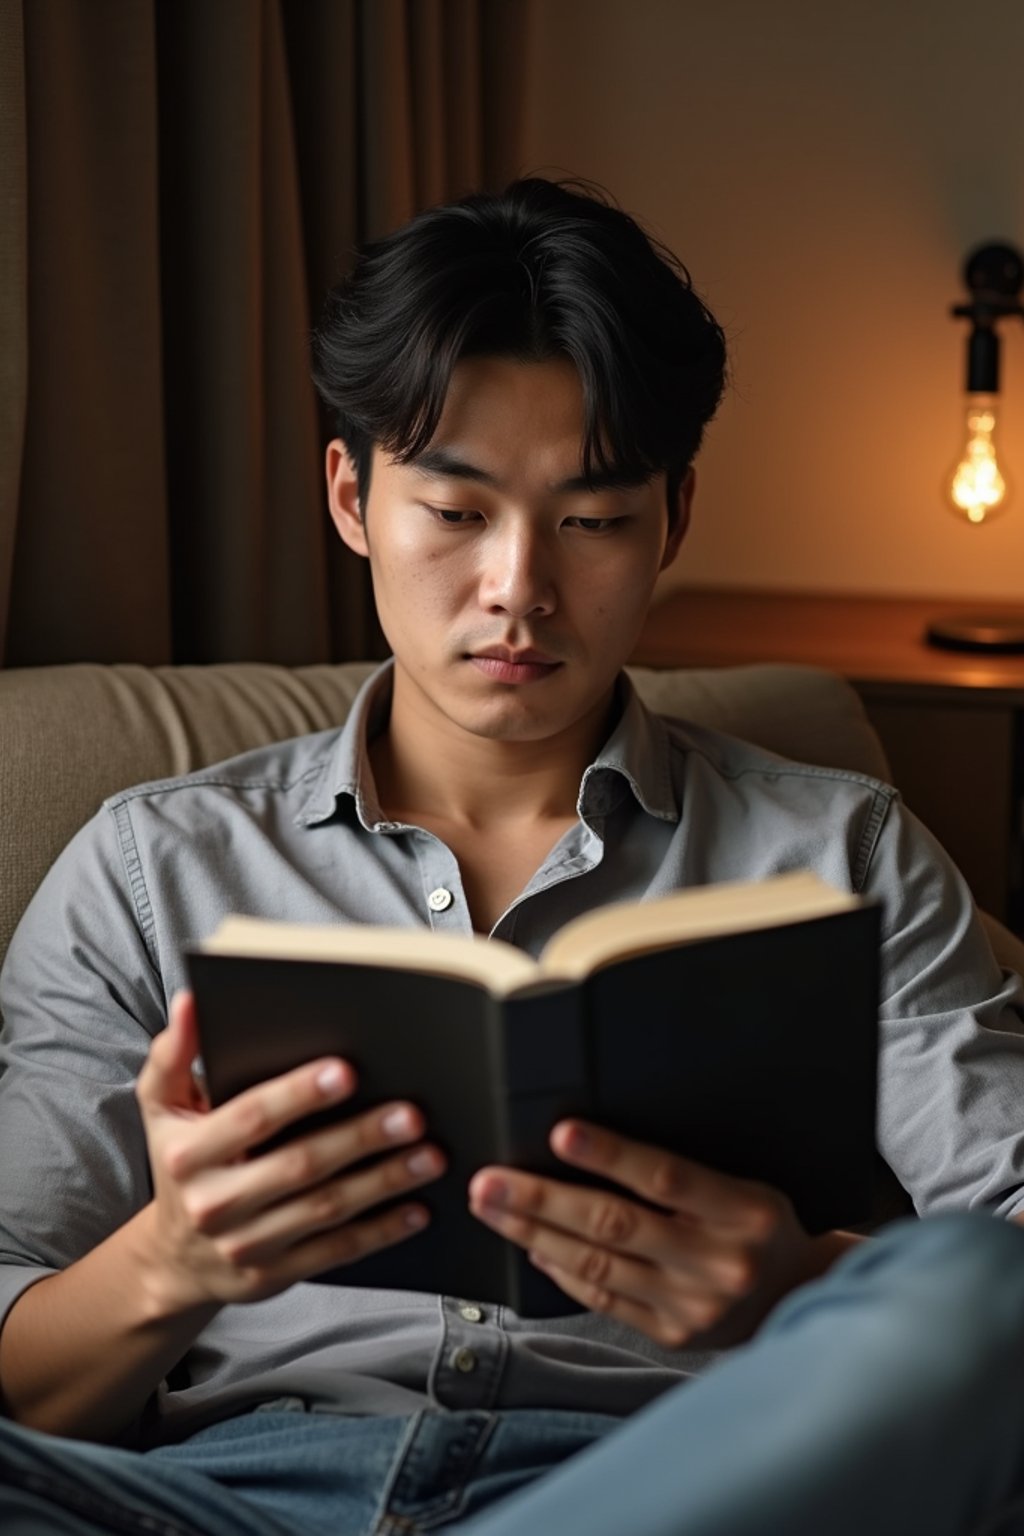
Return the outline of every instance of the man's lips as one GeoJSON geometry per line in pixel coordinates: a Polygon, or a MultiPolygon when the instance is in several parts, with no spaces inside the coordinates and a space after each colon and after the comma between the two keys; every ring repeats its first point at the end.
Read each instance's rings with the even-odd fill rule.
{"type": "Polygon", "coordinates": [[[514,651],[504,647],[491,647],[468,656],[469,661],[487,676],[504,683],[520,683],[540,680],[549,676],[564,663],[533,649],[514,651]]]}

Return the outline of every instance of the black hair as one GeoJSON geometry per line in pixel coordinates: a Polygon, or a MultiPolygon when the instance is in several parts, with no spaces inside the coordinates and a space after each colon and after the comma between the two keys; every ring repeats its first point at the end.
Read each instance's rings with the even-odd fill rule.
{"type": "Polygon", "coordinates": [[[426,446],[436,430],[456,363],[470,356],[496,356],[531,362],[566,356],[575,366],[582,384],[585,418],[581,473],[614,472],[630,482],[667,470],[669,511],[723,393],[726,359],[723,330],[695,292],[683,263],[589,183],[528,178],[512,182],[501,194],[477,193],[423,212],[392,234],[363,248],[350,275],[330,291],[313,343],[313,378],[356,467],[361,506],[366,507],[373,445],[378,444],[399,462],[408,462],[426,446]]]}

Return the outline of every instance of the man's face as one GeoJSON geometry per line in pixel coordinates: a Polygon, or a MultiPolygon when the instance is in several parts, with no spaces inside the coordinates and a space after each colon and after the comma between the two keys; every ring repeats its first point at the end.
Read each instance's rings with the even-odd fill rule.
{"type": "Polygon", "coordinates": [[[607,711],[615,678],[638,640],[658,572],[673,559],[685,530],[692,476],[681,491],[679,515],[669,533],[664,473],[641,485],[588,491],[580,482],[583,406],[578,374],[566,360],[524,363],[489,357],[465,360],[455,368],[440,423],[428,447],[411,464],[398,464],[375,447],[367,509],[360,520],[354,470],[340,441],[328,448],[327,469],[331,512],[346,543],[370,560],[380,623],[395,656],[395,708],[409,708],[477,737],[510,742],[547,740],[607,711]]]}

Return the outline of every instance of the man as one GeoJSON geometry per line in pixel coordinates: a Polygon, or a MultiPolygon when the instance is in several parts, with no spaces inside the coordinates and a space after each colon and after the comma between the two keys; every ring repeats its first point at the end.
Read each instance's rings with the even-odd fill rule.
{"type": "Polygon", "coordinates": [[[11,1531],[414,1532],[754,1533],[966,1532],[1024,1495],[1024,1236],[1010,1218],[1024,1208],[1020,984],[997,971],[959,876],[890,790],[860,776],[792,766],[733,740],[648,716],[622,676],[659,573],[677,556],[694,498],[693,459],[723,387],[723,336],[676,264],[619,211],[574,188],[532,180],[425,214],[366,253],[332,299],[316,344],[316,381],[339,421],[326,461],[329,510],[345,543],[368,559],[393,662],[371,679],[344,729],[257,751],[218,768],[116,795],[62,855],[26,914],[2,974],[6,1074],[0,1080],[1,1393],[11,1425],[0,1428],[0,1508],[11,1531]],[[862,1244],[840,1232],[809,1238],[783,1195],[571,1121],[551,1132],[565,1180],[480,1169],[467,1193],[474,1214],[527,1251],[587,1313],[541,1323],[463,1298],[316,1286],[317,1273],[414,1234],[429,1216],[417,1193],[443,1170],[443,1158],[414,1104],[388,1104],[268,1152],[253,1150],[299,1117],[353,1092],[348,1063],[320,1060],[209,1111],[190,1072],[198,1041],[180,953],[230,909],[304,920],[387,922],[501,936],[533,952],[572,914],[607,901],[804,865],[886,902],[881,1147],[923,1212],[982,1208],[909,1225],[862,1244]],[[573,1184],[574,1167],[604,1171],[622,1191],[614,1197],[573,1184]],[[709,1347],[752,1339],[695,1381],[709,1347]]]}

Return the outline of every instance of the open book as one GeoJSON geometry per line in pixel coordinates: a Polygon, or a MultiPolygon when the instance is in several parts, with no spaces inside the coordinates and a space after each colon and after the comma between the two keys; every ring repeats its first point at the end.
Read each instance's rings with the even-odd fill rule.
{"type": "Polygon", "coordinates": [[[394,1097],[416,1101],[425,1112],[429,1134],[448,1154],[448,1172],[414,1196],[433,1209],[428,1229],[405,1242],[322,1278],[338,1283],[411,1288],[502,1302],[529,1316],[575,1311],[574,1305],[518,1251],[468,1214],[465,1186],[478,1167],[501,1162],[581,1183],[585,1176],[557,1160],[546,1145],[550,1128],[565,1115],[579,1115],[737,1176],[759,1179],[786,1191],[810,1231],[862,1222],[869,1216],[875,1166],[879,908],[801,871],[771,879],[690,889],[644,902],[603,907],[569,922],[536,960],[502,941],[360,925],[302,925],[232,916],[186,957],[197,1006],[202,1054],[212,1103],[321,1054],[339,1054],[356,1066],[360,1091],[328,1115],[344,1114],[394,1097]]]}

